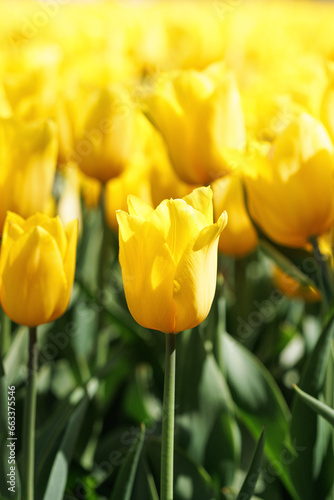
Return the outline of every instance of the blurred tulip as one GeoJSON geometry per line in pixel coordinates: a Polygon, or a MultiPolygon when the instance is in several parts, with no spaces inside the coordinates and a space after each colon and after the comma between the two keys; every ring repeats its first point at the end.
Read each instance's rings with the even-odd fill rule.
{"type": "Polygon", "coordinates": [[[192,184],[205,184],[220,176],[234,169],[232,153],[236,150],[242,150],[246,142],[244,120],[240,97],[233,74],[227,71],[222,64],[214,64],[201,73],[194,71],[177,71],[165,74],[158,81],[152,93],[147,99],[148,108],[153,120],[165,139],[173,167],[180,178],[185,182],[192,184]]]}
{"type": "Polygon", "coordinates": [[[117,219],[119,224],[120,260],[125,293],[129,309],[136,321],[143,326],[168,333],[176,333],[195,326],[205,319],[210,309],[216,288],[217,268],[217,253],[218,239],[227,222],[227,216],[225,211],[214,225],[213,221],[212,190],[204,187],[195,190],[183,199],[173,200],[165,200],[154,210],[138,198],[130,196],[128,202],[129,213],[122,211],[117,212],[117,219]]]}
{"type": "Polygon", "coordinates": [[[266,158],[259,154],[254,155],[252,159],[254,170],[250,170],[245,177],[249,210],[253,219],[272,240],[280,244],[293,247],[303,247],[311,237],[318,236],[326,232],[334,222],[334,172],[333,145],[325,129],[321,123],[309,115],[303,113],[299,118],[293,121],[277,139],[266,158]]]}
{"type": "Polygon", "coordinates": [[[7,210],[14,211],[24,217],[32,215],[38,211],[42,212],[46,210],[51,196],[52,189],[56,167],[57,149],[57,134],[55,125],[50,121],[43,120],[25,123],[12,118],[0,119],[0,154],[1,162],[0,185],[0,232],[2,228],[7,210]]]}
{"type": "Polygon", "coordinates": [[[285,295],[290,298],[295,299],[301,299],[307,302],[318,302],[322,300],[322,296],[318,289],[312,286],[303,285],[297,281],[294,277],[289,275],[277,266],[275,266],[273,273],[273,279],[275,284],[280,291],[285,295]]]}
{"type": "Polygon", "coordinates": [[[82,225],[82,219],[80,197],[80,181],[79,174],[74,165],[71,165],[62,171],[63,188],[60,197],[58,201],[57,212],[63,223],[66,224],[75,219],[78,220],[79,231],[81,231],[82,225]]]}
{"type": "Polygon", "coordinates": [[[2,306],[8,316],[17,323],[31,327],[55,320],[64,313],[69,303],[74,276],[78,225],[77,221],[73,221],[64,227],[58,217],[50,218],[41,214],[37,214],[25,220],[15,213],[8,212],[4,228],[0,261],[0,297],[2,306]]]}
{"type": "Polygon", "coordinates": [[[220,237],[218,247],[220,252],[235,257],[241,257],[251,252],[257,246],[258,240],[256,231],[248,215],[245,204],[242,182],[241,177],[234,175],[230,175],[216,180],[211,185],[213,193],[214,215],[216,221],[224,209],[228,214],[228,224],[222,236],[220,237]]]}
{"type": "Polygon", "coordinates": [[[151,189],[147,165],[139,164],[132,164],[122,175],[117,178],[110,181],[106,184],[105,203],[106,218],[109,225],[116,230],[118,229],[118,225],[116,215],[116,210],[127,210],[127,199],[130,194],[136,196],[149,205],[153,206],[151,195],[151,189]]]}
{"type": "Polygon", "coordinates": [[[324,94],[321,106],[321,117],[322,121],[326,127],[330,135],[332,140],[334,141],[334,66],[332,69],[333,74],[326,90],[324,94]]]}
{"type": "Polygon", "coordinates": [[[135,112],[129,97],[125,91],[119,87],[111,89],[103,89],[97,92],[94,102],[89,108],[81,137],[78,137],[72,159],[77,162],[82,171],[87,175],[96,179],[104,183],[122,173],[133,153],[135,137],[135,112]]]}

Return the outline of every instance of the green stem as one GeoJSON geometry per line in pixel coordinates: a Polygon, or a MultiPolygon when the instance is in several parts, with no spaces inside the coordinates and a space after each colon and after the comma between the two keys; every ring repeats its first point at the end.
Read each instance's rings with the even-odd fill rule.
{"type": "Polygon", "coordinates": [[[166,334],[166,346],[165,369],[164,385],[163,408],[162,438],[161,459],[161,500],[173,500],[173,490],[174,446],[174,419],[175,397],[175,370],[176,348],[176,338],[175,334],[166,334]]]}
{"type": "Polygon", "coordinates": [[[330,304],[332,299],[332,288],[331,281],[326,263],[326,259],[321,252],[319,247],[318,240],[315,236],[314,238],[309,238],[313,246],[315,259],[318,263],[320,268],[319,273],[320,287],[324,297],[326,303],[327,309],[330,304]]]}
{"type": "Polygon", "coordinates": [[[104,305],[102,301],[105,285],[105,271],[108,264],[109,236],[109,228],[106,220],[105,211],[105,186],[103,183],[101,187],[100,211],[102,234],[97,281],[97,296],[99,309],[98,326],[98,332],[97,341],[95,345],[94,362],[94,368],[97,369],[105,364],[107,357],[107,353],[108,351],[100,331],[104,328],[104,318],[105,316],[104,305]]]}
{"type": "Polygon", "coordinates": [[[10,344],[11,324],[11,322],[9,318],[5,313],[1,307],[0,309],[0,313],[1,317],[0,322],[0,356],[3,360],[10,344]]]}
{"type": "Polygon", "coordinates": [[[32,326],[29,330],[29,347],[28,370],[28,374],[25,403],[24,408],[23,437],[23,466],[22,497],[26,500],[34,500],[34,458],[35,451],[34,447],[35,441],[35,428],[36,406],[36,385],[38,362],[37,337],[37,328],[32,326]]]}

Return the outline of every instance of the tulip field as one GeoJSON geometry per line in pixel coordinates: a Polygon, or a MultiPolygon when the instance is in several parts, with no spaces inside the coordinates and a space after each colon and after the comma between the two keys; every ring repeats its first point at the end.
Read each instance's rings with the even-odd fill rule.
{"type": "Polygon", "coordinates": [[[334,4],[326,1],[178,0],[0,0],[0,500],[334,500],[334,4]]]}

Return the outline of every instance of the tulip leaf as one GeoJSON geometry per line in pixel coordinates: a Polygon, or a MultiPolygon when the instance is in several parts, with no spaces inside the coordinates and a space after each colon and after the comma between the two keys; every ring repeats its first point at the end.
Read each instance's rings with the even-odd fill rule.
{"type": "Polygon", "coordinates": [[[255,491],[256,484],[260,474],[265,442],[265,428],[263,428],[257,444],[256,448],[254,452],[250,466],[236,500],[250,500],[252,497],[255,491]]]}
{"type": "MultiPolygon", "coordinates": [[[[97,383],[93,378],[87,385],[87,389],[80,387],[71,392],[67,398],[60,402],[56,409],[52,413],[50,418],[38,432],[36,438],[35,454],[36,484],[36,500],[43,498],[44,493],[50,472],[54,466],[57,454],[62,453],[62,446],[69,455],[68,446],[66,443],[67,430],[74,419],[77,423],[74,427],[75,432],[80,430],[79,419],[81,412],[77,409],[86,407],[89,396],[96,391],[97,383]]],[[[74,442],[74,431],[72,431],[74,442]]]]}
{"type": "Polygon", "coordinates": [[[289,477],[287,465],[291,459],[291,451],[284,444],[290,417],[290,412],[283,397],[272,376],[256,357],[247,349],[237,342],[229,334],[223,334],[223,351],[226,367],[227,382],[231,391],[232,396],[238,410],[238,414],[252,435],[256,438],[262,430],[263,426],[266,426],[266,437],[265,452],[270,461],[280,463],[280,478],[293,498],[298,498],[289,477]]]}
{"type": "Polygon", "coordinates": [[[43,500],[47,500],[51,498],[54,500],[62,500],[66,485],[69,467],[75,447],[79,432],[83,423],[89,401],[89,395],[86,393],[73,412],[68,421],[64,434],[62,438],[50,472],[43,500]]]}
{"type": "Polygon", "coordinates": [[[307,287],[316,287],[316,283],[306,275],[288,258],[279,251],[275,246],[264,240],[260,240],[259,245],[262,252],[270,259],[274,262],[289,276],[299,282],[302,286],[307,287]]]}
{"type": "Polygon", "coordinates": [[[294,385],[294,388],[299,396],[302,398],[305,403],[319,415],[326,419],[328,422],[334,426],[334,409],[325,404],[301,390],[298,386],[294,385]]]}
{"type": "Polygon", "coordinates": [[[130,500],[134,486],[139,460],[142,450],[144,442],[145,432],[145,427],[142,423],[140,433],[136,442],[132,446],[129,451],[119,471],[113,491],[110,500],[130,500]]]}
{"type": "MultiPolygon", "coordinates": [[[[292,416],[290,434],[298,453],[295,460],[291,464],[291,475],[300,497],[306,500],[312,500],[316,498],[326,498],[333,481],[333,475],[334,461],[332,445],[333,428],[330,424],[314,412],[305,402],[303,398],[296,394],[292,410],[292,416]]],[[[308,359],[299,384],[300,388],[311,397],[319,399],[324,389],[326,372],[334,333],[334,316],[325,327],[308,359]]]]}
{"type": "MultiPolygon", "coordinates": [[[[208,500],[216,500],[217,496],[212,479],[207,472],[201,465],[197,465],[184,451],[175,446],[174,455],[174,496],[175,500],[208,500]]],[[[147,454],[149,464],[153,473],[157,485],[160,485],[160,466],[161,444],[161,440],[156,438],[149,438],[145,444],[145,450],[147,454]]]]}
{"type": "MultiPolygon", "coordinates": [[[[6,482],[11,479],[9,475],[11,464],[8,463],[10,449],[7,445],[15,441],[8,441],[8,433],[8,386],[2,361],[0,356],[0,451],[1,449],[0,458],[0,478],[4,478],[0,482],[0,496],[1,500],[15,500],[20,499],[20,483],[18,467],[14,463],[15,471],[15,491],[9,491],[8,489],[11,485],[6,482]]],[[[14,442],[16,446],[17,441],[14,442]]]]}
{"type": "Polygon", "coordinates": [[[14,382],[16,382],[17,377],[20,372],[20,368],[23,362],[26,360],[28,351],[28,332],[26,327],[19,327],[16,332],[14,338],[11,343],[10,347],[6,354],[4,361],[4,367],[6,375],[7,384],[11,385],[14,382]]]}
{"type": "Polygon", "coordinates": [[[208,340],[205,344],[197,328],[190,332],[183,332],[180,345],[176,348],[180,355],[177,359],[177,378],[178,390],[176,398],[177,416],[176,422],[177,428],[177,443],[199,464],[203,464],[210,474],[216,476],[221,488],[233,482],[235,468],[238,464],[240,452],[240,440],[239,431],[234,414],[234,407],[226,381],[220,369],[212,352],[212,342],[208,340]]]}

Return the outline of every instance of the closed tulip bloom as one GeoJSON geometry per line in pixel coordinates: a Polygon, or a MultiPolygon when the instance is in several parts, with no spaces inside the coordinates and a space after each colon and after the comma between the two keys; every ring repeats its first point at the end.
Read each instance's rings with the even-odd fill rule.
{"type": "Polygon", "coordinates": [[[64,226],[58,217],[50,218],[41,214],[37,214],[25,220],[16,214],[8,212],[4,228],[0,260],[0,294],[1,304],[8,317],[17,323],[31,327],[55,320],[65,312],[69,302],[74,278],[78,224],[76,220],[64,226]]]}
{"type": "Polygon", "coordinates": [[[120,261],[126,298],[130,312],[138,323],[145,327],[168,333],[175,333],[194,327],[205,319],[210,309],[215,292],[217,272],[217,253],[218,239],[227,222],[227,216],[225,211],[215,224],[213,221],[212,190],[208,187],[201,187],[182,199],[165,200],[154,210],[138,198],[130,196],[128,200],[128,213],[119,210],[117,217],[119,225],[120,261]]]}
{"type": "Polygon", "coordinates": [[[257,234],[247,212],[245,204],[242,182],[240,176],[234,175],[230,175],[216,180],[212,183],[214,211],[215,220],[218,219],[223,210],[226,210],[229,215],[229,222],[223,234],[219,240],[219,251],[227,255],[238,257],[243,257],[252,251],[257,245],[258,241],[257,234]]]}
{"type": "Polygon", "coordinates": [[[172,164],[177,174],[184,182],[192,184],[205,184],[211,182],[217,175],[221,176],[233,170],[233,152],[243,150],[245,143],[245,127],[240,95],[233,74],[227,71],[223,65],[216,64],[201,72],[191,70],[177,71],[163,75],[157,84],[152,94],[147,100],[150,115],[166,142],[172,164]]]}
{"type": "Polygon", "coordinates": [[[0,185],[0,233],[3,226],[7,210],[13,211],[26,218],[37,212],[44,212],[47,208],[51,196],[56,167],[57,153],[57,134],[54,122],[41,120],[25,123],[12,118],[0,119],[0,154],[1,162],[0,185]]]}
{"type": "Polygon", "coordinates": [[[323,125],[317,120],[307,114],[303,114],[289,125],[275,141],[272,148],[267,156],[256,154],[252,160],[255,168],[245,176],[250,214],[253,219],[272,240],[280,244],[293,247],[301,247],[306,245],[310,238],[323,234],[330,228],[334,220],[334,172],[333,145],[323,125]]]}
{"type": "Polygon", "coordinates": [[[73,160],[77,162],[82,171],[87,175],[104,183],[121,174],[126,167],[135,147],[135,111],[125,90],[116,87],[112,89],[103,89],[98,91],[89,109],[81,134],[78,138],[73,156],[73,160]]]}

